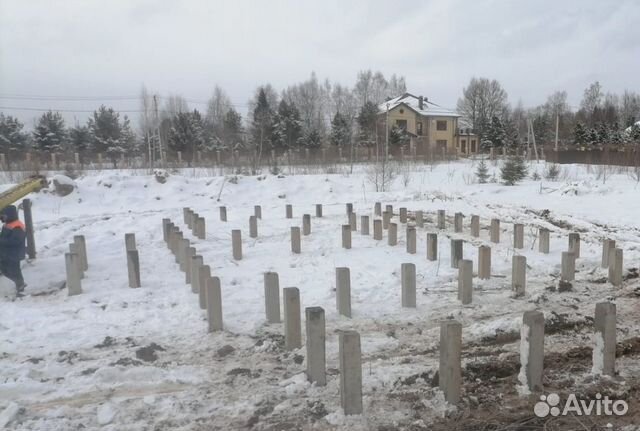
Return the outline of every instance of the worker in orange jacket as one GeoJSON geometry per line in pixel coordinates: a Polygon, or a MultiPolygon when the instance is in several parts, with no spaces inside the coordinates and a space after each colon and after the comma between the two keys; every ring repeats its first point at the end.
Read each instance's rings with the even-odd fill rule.
{"type": "Polygon", "coordinates": [[[25,284],[20,266],[20,261],[25,259],[25,237],[26,239],[25,225],[19,220],[17,208],[11,205],[0,211],[0,219],[4,224],[0,233],[0,272],[15,283],[18,296],[22,296],[25,286],[25,284]]]}

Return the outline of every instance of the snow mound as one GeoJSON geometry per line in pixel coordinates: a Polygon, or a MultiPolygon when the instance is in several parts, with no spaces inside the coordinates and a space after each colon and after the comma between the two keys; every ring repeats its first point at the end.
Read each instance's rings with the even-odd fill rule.
{"type": "Polygon", "coordinates": [[[559,188],[559,192],[563,195],[570,195],[581,196],[593,194],[602,195],[608,194],[613,192],[614,190],[610,187],[602,184],[598,184],[591,181],[581,181],[579,182],[571,182],[566,184],[559,188]]]}
{"type": "Polygon", "coordinates": [[[64,175],[59,174],[52,177],[52,183],[54,187],[53,190],[57,195],[62,196],[66,196],[72,193],[77,186],[74,180],[69,177],[64,175]]]}

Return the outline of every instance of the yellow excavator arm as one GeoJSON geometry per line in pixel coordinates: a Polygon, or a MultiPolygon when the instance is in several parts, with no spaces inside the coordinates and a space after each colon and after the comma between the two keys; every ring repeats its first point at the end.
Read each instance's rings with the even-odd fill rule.
{"type": "Polygon", "coordinates": [[[46,178],[42,176],[33,176],[5,191],[0,194],[0,210],[10,205],[34,191],[38,191],[47,186],[46,178]]]}

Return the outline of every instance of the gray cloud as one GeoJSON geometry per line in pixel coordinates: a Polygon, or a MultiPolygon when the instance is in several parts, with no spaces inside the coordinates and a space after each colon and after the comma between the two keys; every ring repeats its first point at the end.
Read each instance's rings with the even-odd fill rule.
{"type": "MultiPolygon", "coordinates": [[[[257,85],[269,82],[279,89],[307,78],[313,70],[319,77],[352,85],[359,70],[369,68],[404,75],[411,91],[427,95],[444,106],[453,106],[471,76],[484,76],[500,80],[514,104],[520,99],[529,106],[541,103],[555,90],[567,89],[571,104],[578,105],[584,88],[591,82],[599,79],[606,91],[621,92],[626,88],[638,90],[638,71],[640,67],[640,3],[632,0],[611,2],[589,1],[406,1],[401,2],[365,1],[160,1],[148,0],[92,1],[0,0],[0,94],[69,95],[74,96],[137,95],[142,84],[163,94],[176,93],[194,99],[207,99],[216,83],[224,88],[238,105],[244,105],[257,85]]],[[[24,101],[0,99],[0,106],[8,106],[91,110],[100,102],[24,101]]],[[[114,101],[111,105],[118,109],[137,109],[137,101],[114,101]]],[[[38,113],[15,110],[21,119],[29,121],[38,113]]],[[[87,114],[78,112],[75,117],[83,121],[87,114]]]]}

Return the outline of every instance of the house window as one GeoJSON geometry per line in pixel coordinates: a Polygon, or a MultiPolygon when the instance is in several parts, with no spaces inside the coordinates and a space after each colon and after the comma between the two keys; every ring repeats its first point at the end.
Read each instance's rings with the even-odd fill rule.
{"type": "Polygon", "coordinates": [[[466,140],[463,140],[461,146],[461,152],[464,154],[466,154],[467,151],[466,140]]]}
{"type": "Polygon", "coordinates": [[[447,147],[447,140],[437,140],[436,143],[438,149],[442,149],[447,147]]]}
{"type": "Polygon", "coordinates": [[[471,140],[471,152],[474,153],[477,151],[476,144],[476,140],[471,140]]]}
{"type": "Polygon", "coordinates": [[[417,122],[416,125],[416,134],[420,136],[423,134],[422,123],[423,122],[417,122]]]}
{"type": "Polygon", "coordinates": [[[402,109],[399,109],[399,113],[402,114],[404,114],[404,109],[400,108],[402,109]]]}
{"type": "Polygon", "coordinates": [[[466,140],[464,139],[461,140],[462,145],[466,145],[466,140]]]}
{"type": "Polygon", "coordinates": [[[396,120],[396,126],[404,130],[407,130],[407,120],[396,120]]]}
{"type": "Polygon", "coordinates": [[[439,131],[446,131],[447,129],[447,121],[442,120],[438,120],[436,124],[436,129],[439,131]]]}

